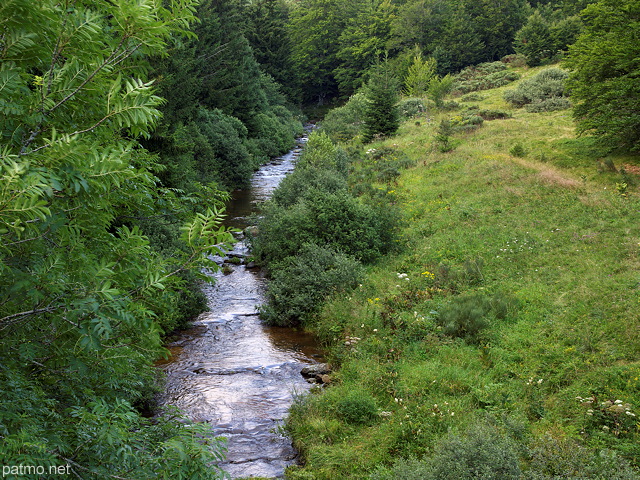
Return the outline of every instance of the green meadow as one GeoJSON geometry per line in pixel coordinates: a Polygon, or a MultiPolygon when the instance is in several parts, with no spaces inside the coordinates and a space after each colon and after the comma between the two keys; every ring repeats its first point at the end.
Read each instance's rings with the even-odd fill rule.
{"type": "MultiPolygon", "coordinates": [[[[485,464],[504,462],[502,476],[459,476],[454,478],[638,478],[627,466],[640,463],[639,423],[640,403],[639,279],[640,215],[638,157],[609,155],[588,136],[576,137],[571,110],[535,113],[508,105],[502,96],[518,82],[456,99],[458,106],[446,112],[432,108],[403,122],[396,136],[364,146],[353,141],[346,148],[359,153],[351,167],[354,174],[376,166],[378,152],[409,157],[411,166],[373,186],[387,195],[402,217],[394,250],[368,268],[359,287],[332,296],[308,324],[324,344],[334,370],[330,384],[295,403],[287,427],[303,456],[304,466],[289,468],[288,479],[380,478],[445,478],[434,465],[469,464],[494,448],[485,464]],[[510,117],[485,121],[479,126],[448,134],[448,149],[437,136],[443,118],[455,125],[469,111],[503,111],[510,117]]],[[[515,69],[525,80],[542,69],[515,69]]]]}

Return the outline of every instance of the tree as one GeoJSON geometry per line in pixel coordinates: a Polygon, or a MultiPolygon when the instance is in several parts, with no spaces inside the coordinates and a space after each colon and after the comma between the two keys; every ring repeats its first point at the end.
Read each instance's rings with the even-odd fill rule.
{"type": "Polygon", "coordinates": [[[166,214],[179,205],[173,194],[158,188],[153,172],[157,159],[139,147],[138,138],[148,135],[159,119],[161,101],[147,77],[147,56],[161,53],[172,38],[190,34],[187,28],[194,19],[195,1],[116,0],[104,3],[85,0],[6,0],[0,7],[0,236],[0,438],[0,456],[5,464],[69,465],[77,477],[90,479],[124,475],[129,478],[218,476],[206,464],[220,458],[221,447],[214,441],[211,450],[197,440],[207,429],[181,426],[166,418],[150,423],[133,407],[152,391],[155,381],[151,362],[162,352],[161,339],[164,317],[181,289],[180,271],[198,269],[205,254],[221,251],[217,245],[232,238],[220,225],[221,213],[214,208],[200,213],[181,229],[185,248],[178,259],[167,259],[154,250],[136,222],[136,218],[166,214]]]}
{"type": "Polygon", "coordinates": [[[365,127],[364,141],[369,142],[378,136],[389,136],[395,134],[399,126],[399,117],[396,105],[399,97],[399,93],[400,85],[398,80],[393,74],[389,64],[386,60],[379,64],[374,71],[367,85],[366,91],[367,99],[367,106],[364,117],[365,127]]]}
{"type": "Polygon", "coordinates": [[[293,95],[291,44],[287,29],[290,8],[285,0],[259,0],[250,3],[246,8],[246,14],[249,25],[246,36],[252,48],[255,58],[263,70],[272,77],[278,83],[283,86],[285,93],[293,95]]]}
{"type": "Polygon", "coordinates": [[[534,66],[539,65],[543,59],[549,59],[555,52],[553,51],[554,43],[551,34],[551,30],[547,22],[538,11],[535,11],[528,19],[526,24],[516,33],[514,41],[514,48],[517,53],[525,55],[529,65],[534,66]]]}
{"type": "Polygon", "coordinates": [[[302,101],[306,103],[314,102],[320,104],[337,94],[338,90],[337,84],[333,71],[339,64],[337,57],[339,46],[337,41],[343,30],[347,19],[341,7],[344,0],[302,0],[291,12],[289,27],[292,49],[292,59],[298,87],[302,101]]]}
{"type": "Polygon", "coordinates": [[[512,53],[512,44],[515,34],[526,21],[528,4],[525,0],[463,0],[466,12],[472,20],[470,23],[475,29],[478,34],[480,42],[484,45],[483,57],[479,61],[499,60],[502,56],[512,53]]]}
{"type": "Polygon", "coordinates": [[[389,0],[360,0],[349,5],[355,10],[353,14],[339,38],[340,50],[336,53],[340,63],[334,70],[334,75],[338,83],[341,95],[349,95],[355,92],[362,85],[368,71],[384,54],[390,35],[391,22],[395,8],[389,0]]]}
{"type": "Polygon", "coordinates": [[[413,63],[409,68],[404,82],[406,95],[416,97],[424,96],[428,90],[431,81],[435,74],[437,66],[435,59],[429,58],[423,60],[422,53],[419,49],[415,55],[413,63]]]}
{"type": "Polygon", "coordinates": [[[602,0],[584,9],[585,30],[570,49],[570,55],[566,65],[572,70],[569,86],[574,105],[574,115],[579,133],[596,135],[608,148],[637,151],[640,146],[640,44],[640,0],[602,0]]]}

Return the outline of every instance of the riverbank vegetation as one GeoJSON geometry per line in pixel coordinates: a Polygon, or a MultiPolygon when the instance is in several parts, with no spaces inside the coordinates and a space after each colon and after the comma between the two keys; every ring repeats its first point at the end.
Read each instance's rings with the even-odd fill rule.
{"type": "MultiPolygon", "coordinates": [[[[287,428],[303,455],[303,466],[289,468],[288,479],[431,479],[520,478],[543,479],[639,479],[640,368],[637,264],[640,241],[633,227],[639,220],[637,141],[621,132],[634,115],[616,121],[611,109],[591,103],[589,83],[602,77],[586,75],[589,51],[605,41],[626,43],[613,25],[602,25],[614,4],[604,1],[587,11],[592,21],[568,63],[550,67],[494,66],[474,80],[481,88],[460,90],[459,85],[470,80],[465,74],[439,110],[429,98],[403,99],[398,106],[408,112],[394,137],[366,144],[361,93],[326,117],[325,132],[350,152],[349,177],[352,182],[379,166],[380,154],[412,159],[388,177],[379,176],[365,185],[391,197],[401,219],[396,248],[367,267],[357,287],[333,293],[304,323],[324,342],[335,370],[330,383],[293,405],[287,428]],[[485,86],[494,70],[507,72],[512,80],[497,86],[485,86]],[[574,90],[564,88],[567,65],[575,68],[572,78],[574,90]],[[577,136],[573,111],[581,131],[596,134],[577,136]]],[[[616,89],[615,99],[638,82],[621,70],[619,80],[604,80],[597,88],[616,89]]],[[[631,60],[634,49],[614,51],[631,60]]]]}
{"type": "Polygon", "coordinates": [[[229,190],[244,186],[259,163],[288,149],[301,128],[299,107],[327,112],[322,131],[313,135],[297,169],[266,205],[253,242],[256,257],[273,277],[262,316],[274,324],[297,325],[316,331],[336,368],[330,387],[295,404],[288,426],[306,464],[288,471],[289,478],[516,478],[637,478],[640,393],[637,338],[638,161],[637,1],[411,0],[278,0],[4,1],[0,7],[0,290],[0,457],[5,465],[69,466],[79,478],[216,478],[224,475],[214,466],[224,447],[204,425],[183,424],[177,411],[147,419],[142,414],[160,385],[152,363],[163,354],[162,339],[203,310],[202,268],[217,268],[208,258],[233,240],[221,223],[229,190]]]}
{"type": "Polygon", "coordinates": [[[64,2],[9,0],[0,5],[0,261],[0,453],[4,478],[19,478],[25,470],[34,478],[46,478],[52,466],[80,478],[219,478],[224,475],[215,465],[224,450],[222,439],[212,438],[208,426],[188,424],[177,411],[158,412],[152,419],[144,416],[162,382],[152,362],[165,355],[164,336],[191,320],[206,306],[200,288],[203,268],[217,268],[208,257],[222,252],[234,239],[221,224],[228,189],[245,183],[259,163],[289,148],[301,127],[274,82],[261,72],[243,36],[219,2],[171,1],[64,2]],[[224,63],[227,77],[205,69],[220,69],[224,63]]]}

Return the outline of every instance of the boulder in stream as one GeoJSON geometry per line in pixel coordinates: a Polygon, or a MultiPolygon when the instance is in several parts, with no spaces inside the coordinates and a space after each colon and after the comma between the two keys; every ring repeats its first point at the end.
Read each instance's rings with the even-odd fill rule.
{"type": "Polygon", "coordinates": [[[309,383],[316,383],[325,384],[330,382],[329,374],[331,373],[331,369],[329,368],[328,364],[324,363],[318,363],[320,364],[311,365],[303,368],[300,373],[309,383]]]}

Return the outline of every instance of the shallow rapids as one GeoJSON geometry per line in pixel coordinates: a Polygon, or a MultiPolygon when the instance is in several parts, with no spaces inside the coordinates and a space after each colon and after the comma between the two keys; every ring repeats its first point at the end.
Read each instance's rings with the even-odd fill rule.
{"type": "MultiPolygon", "coordinates": [[[[282,435],[279,429],[296,394],[308,391],[309,385],[300,374],[301,368],[318,362],[321,354],[309,335],[283,328],[262,326],[256,309],[264,300],[264,280],[260,272],[248,269],[243,265],[232,265],[233,272],[225,275],[220,272],[215,274],[215,284],[204,287],[210,309],[196,320],[192,329],[184,332],[169,346],[173,357],[159,365],[167,374],[166,390],[161,399],[161,404],[175,405],[186,413],[191,420],[210,422],[216,435],[228,438],[227,459],[220,466],[234,478],[255,476],[282,478],[285,468],[296,461],[296,454],[289,439],[282,435]]],[[[253,177],[250,190],[235,192],[227,209],[228,219],[227,224],[241,229],[247,226],[247,217],[257,211],[259,204],[267,199],[287,173],[293,170],[300,149],[296,149],[262,167],[253,177]]],[[[246,245],[240,240],[230,255],[244,257],[248,253],[246,245]]]]}

